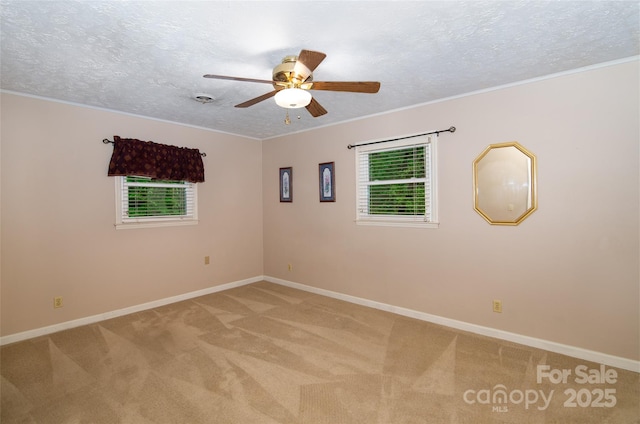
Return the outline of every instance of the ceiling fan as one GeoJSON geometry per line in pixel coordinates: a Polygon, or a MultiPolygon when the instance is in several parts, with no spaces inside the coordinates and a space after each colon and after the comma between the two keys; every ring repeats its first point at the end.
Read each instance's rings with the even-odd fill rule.
{"type": "Polygon", "coordinates": [[[305,107],[313,117],[320,117],[328,112],[310,95],[309,90],[317,90],[362,93],[378,93],[380,86],[379,82],[364,81],[350,82],[328,81],[323,82],[313,81],[313,72],[326,56],[324,53],[302,49],[298,56],[287,56],[273,69],[272,80],[267,80],[207,74],[203,77],[208,78],[249,82],[273,84],[274,90],[257,97],[236,105],[239,108],[246,108],[273,97],[278,105],[285,108],[300,108],[305,107]]]}

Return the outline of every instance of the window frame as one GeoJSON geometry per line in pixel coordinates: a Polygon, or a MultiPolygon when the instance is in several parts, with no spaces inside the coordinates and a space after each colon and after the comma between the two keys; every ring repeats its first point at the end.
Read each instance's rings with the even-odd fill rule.
{"type": "Polygon", "coordinates": [[[191,190],[191,202],[187,204],[187,210],[192,212],[185,215],[155,216],[138,217],[132,218],[125,216],[125,195],[128,200],[128,191],[125,182],[127,177],[135,177],[133,176],[115,176],[115,198],[116,216],[115,229],[126,229],[177,226],[192,225],[197,225],[199,221],[198,217],[197,184],[195,183],[184,181],[185,185],[185,190],[191,190]]]}
{"type": "MultiPolygon", "coordinates": [[[[356,225],[362,225],[406,227],[423,228],[439,228],[438,201],[437,142],[438,138],[437,134],[407,136],[381,144],[375,143],[367,145],[356,146],[355,159],[356,197],[356,225]],[[425,185],[429,185],[429,191],[425,186],[425,215],[412,215],[408,216],[402,215],[370,215],[361,211],[361,199],[367,198],[369,180],[364,180],[360,169],[363,155],[367,156],[372,153],[409,148],[415,146],[425,146],[425,149],[429,149],[428,160],[425,160],[425,185]],[[426,195],[430,196],[427,203],[426,195]],[[429,214],[431,219],[427,220],[429,214]]],[[[408,178],[406,182],[412,182],[408,178]]]]}

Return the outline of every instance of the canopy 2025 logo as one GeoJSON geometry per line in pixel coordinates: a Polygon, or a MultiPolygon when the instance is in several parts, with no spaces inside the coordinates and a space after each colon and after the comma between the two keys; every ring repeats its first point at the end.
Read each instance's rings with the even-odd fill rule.
{"type": "MultiPolygon", "coordinates": [[[[537,385],[547,382],[553,384],[568,384],[571,377],[573,383],[588,386],[578,389],[571,387],[563,390],[564,398],[563,406],[570,408],[585,407],[600,408],[611,408],[615,406],[617,401],[615,388],[588,387],[597,384],[615,385],[618,377],[616,370],[606,368],[603,364],[598,368],[589,368],[585,365],[580,365],[572,369],[553,369],[548,365],[537,365],[536,376],[537,385]]],[[[526,410],[533,406],[539,410],[546,410],[550,405],[555,393],[554,389],[548,391],[532,389],[521,390],[517,389],[509,391],[505,385],[497,384],[491,389],[476,390],[472,389],[466,390],[463,394],[463,400],[468,404],[490,405],[493,412],[509,412],[509,405],[523,405],[526,410]]]]}

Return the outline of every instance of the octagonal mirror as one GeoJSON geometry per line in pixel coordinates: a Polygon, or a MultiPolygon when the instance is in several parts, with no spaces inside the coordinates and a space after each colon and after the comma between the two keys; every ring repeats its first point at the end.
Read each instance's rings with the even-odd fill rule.
{"type": "Polygon", "coordinates": [[[473,162],[474,198],[474,209],[488,222],[493,225],[517,225],[530,215],[537,207],[536,178],[536,156],[517,142],[507,142],[488,146],[473,162]]]}

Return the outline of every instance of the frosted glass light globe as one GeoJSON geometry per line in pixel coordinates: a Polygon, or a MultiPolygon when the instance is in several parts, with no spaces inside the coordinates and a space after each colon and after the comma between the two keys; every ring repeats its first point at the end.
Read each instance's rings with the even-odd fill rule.
{"type": "Polygon", "coordinates": [[[299,108],[306,107],[311,101],[312,97],[310,93],[306,90],[301,89],[297,88],[291,88],[278,91],[275,95],[275,103],[284,108],[299,108]]]}

